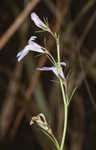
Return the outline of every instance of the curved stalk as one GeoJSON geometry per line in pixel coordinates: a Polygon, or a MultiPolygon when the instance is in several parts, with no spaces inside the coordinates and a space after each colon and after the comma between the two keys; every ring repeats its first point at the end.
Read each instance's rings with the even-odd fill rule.
{"type": "Polygon", "coordinates": [[[65,140],[67,128],[68,112],[68,106],[66,100],[64,89],[63,84],[63,82],[60,78],[60,84],[63,98],[64,106],[64,123],[63,134],[60,148],[62,149],[60,150],[64,150],[63,149],[65,143],[65,140]]]}
{"type": "Polygon", "coordinates": [[[58,142],[54,136],[49,134],[49,133],[41,128],[43,130],[41,130],[52,142],[56,148],[57,150],[61,150],[61,149],[58,142]]]}

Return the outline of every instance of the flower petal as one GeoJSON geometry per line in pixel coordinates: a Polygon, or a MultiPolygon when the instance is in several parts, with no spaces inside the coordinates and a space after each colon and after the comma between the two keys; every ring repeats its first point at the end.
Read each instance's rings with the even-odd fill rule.
{"type": "Polygon", "coordinates": [[[25,48],[17,54],[18,60],[19,61],[21,61],[24,57],[25,56],[27,55],[29,51],[33,51],[41,53],[44,53],[43,48],[39,45],[37,43],[33,42],[33,44],[25,46],[25,48]]]}
{"type": "Polygon", "coordinates": [[[57,77],[58,78],[59,78],[58,71],[56,67],[52,67],[53,74],[54,73],[57,77]]]}
{"type": "MultiPolygon", "coordinates": [[[[57,77],[58,79],[59,77],[58,71],[56,67],[52,67],[53,74],[54,73],[57,77]]],[[[65,77],[61,66],[60,72],[60,76],[63,77],[61,78],[65,80],[65,77]]]]}
{"type": "Polygon", "coordinates": [[[52,70],[52,67],[43,67],[41,68],[37,68],[37,70],[45,71],[49,71],[52,70]]]}
{"type": "MultiPolygon", "coordinates": [[[[46,71],[53,71],[53,73],[57,76],[55,77],[59,78],[58,69],[56,67],[52,66],[53,67],[47,67],[37,68],[37,70],[46,71]]],[[[60,76],[63,77],[61,78],[65,80],[65,77],[61,66],[60,76]]]]}
{"type": "Polygon", "coordinates": [[[17,54],[18,61],[21,61],[24,57],[25,56],[28,54],[29,50],[28,46],[27,45],[24,49],[17,54]]]}
{"type": "Polygon", "coordinates": [[[30,50],[33,51],[41,53],[44,53],[43,49],[44,48],[35,42],[33,42],[28,46],[30,46],[30,50]]]}
{"type": "Polygon", "coordinates": [[[37,16],[37,14],[33,12],[31,15],[31,18],[34,22],[37,27],[42,28],[43,27],[47,29],[48,27],[42,22],[44,21],[40,21],[42,20],[37,16]]]}
{"type": "Polygon", "coordinates": [[[52,66],[53,67],[47,67],[37,68],[37,70],[46,71],[53,71],[53,72],[57,77],[58,79],[59,77],[58,72],[56,67],[52,66]]]}
{"type": "Polygon", "coordinates": [[[44,53],[44,49],[43,51],[44,48],[35,42],[34,41],[37,37],[36,36],[32,36],[29,40],[28,43],[27,47],[26,45],[24,49],[17,54],[18,60],[19,61],[21,61],[24,57],[24,56],[28,54],[29,51],[33,51],[41,53],[44,53]]]}
{"type": "Polygon", "coordinates": [[[31,36],[29,40],[28,39],[28,44],[32,44],[32,40],[33,41],[38,37],[34,36],[31,36]]]}
{"type": "Polygon", "coordinates": [[[64,62],[60,62],[60,66],[61,65],[66,67],[66,63],[64,62]]]}
{"type": "Polygon", "coordinates": [[[30,50],[42,53],[44,52],[43,49],[44,48],[35,42],[34,41],[37,37],[36,36],[32,36],[29,40],[28,43],[31,48],[30,50]]]}
{"type": "Polygon", "coordinates": [[[61,67],[61,71],[60,74],[63,80],[64,79],[65,81],[65,77],[62,69],[61,67]]]}

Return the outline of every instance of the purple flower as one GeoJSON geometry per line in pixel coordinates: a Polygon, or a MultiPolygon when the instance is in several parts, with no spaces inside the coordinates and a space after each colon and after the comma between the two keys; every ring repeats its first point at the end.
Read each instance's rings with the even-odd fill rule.
{"type": "Polygon", "coordinates": [[[41,53],[44,53],[44,49],[43,51],[44,48],[35,42],[33,41],[38,37],[34,36],[33,36],[29,39],[28,44],[28,45],[24,47],[24,49],[20,51],[17,55],[18,61],[21,61],[24,57],[25,56],[27,55],[29,51],[33,51],[41,53]]]}
{"type": "Polygon", "coordinates": [[[50,67],[47,67],[37,68],[37,70],[46,71],[53,71],[53,72],[57,77],[58,78],[61,76],[65,81],[65,77],[62,69],[62,66],[66,66],[66,63],[65,62],[61,62],[60,65],[60,67],[59,68],[54,66],[50,67]]]}
{"type": "Polygon", "coordinates": [[[49,29],[47,25],[46,26],[40,18],[39,18],[35,12],[34,11],[31,15],[31,19],[32,19],[36,26],[42,29],[51,33],[52,34],[51,30],[49,29]]]}

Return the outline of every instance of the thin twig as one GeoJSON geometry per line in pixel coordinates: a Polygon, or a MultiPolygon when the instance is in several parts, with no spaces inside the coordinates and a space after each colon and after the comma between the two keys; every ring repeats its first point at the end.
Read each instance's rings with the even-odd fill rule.
{"type": "Polygon", "coordinates": [[[0,50],[1,50],[13,35],[24,21],[30,13],[34,7],[38,4],[39,1],[40,3],[40,0],[31,0],[24,9],[21,13],[16,19],[13,23],[9,28],[0,39],[0,50]]]}

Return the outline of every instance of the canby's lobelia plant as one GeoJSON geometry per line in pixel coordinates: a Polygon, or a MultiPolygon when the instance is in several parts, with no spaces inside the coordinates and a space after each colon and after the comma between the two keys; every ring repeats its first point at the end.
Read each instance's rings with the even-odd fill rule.
{"type": "Polygon", "coordinates": [[[66,63],[60,61],[60,52],[59,35],[57,34],[52,32],[48,25],[48,23],[45,19],[45,22],[44,22],[39,18],[35,12],[34,11],[31,15],[31,18],[37,27],[38,27],[44,31],[46,31],[50,33],[56,41],[57,51],[57,61],[58,59],[57,63],[54,58],[48,50],[35,42],[36,36],[33,36],[29,39],[28,44],[28,45],[24,47],[24,49],[17,54],[18,61],[20,61],[30,52],[28,51],[38,52],[36,53],[46,54],[48,58],[51,62],[52,63],[52,67],[47,67],[37,68],[37,70],[46,71],[52,71],[56,76],[60,84],[60,86],[62,94],[64,106],[64,126],[62,136],[61,142],[60,145],[54,136],[51,129],[48,124],[44,115],[45,114],[40,113],[39,115],[35,116],[33,116],[30,122],[30,125],[34,124],[32,123],[37,123],[37,124],[42,130],[50,139],[54,144],[56,146],[57,150],[63,150],[65,142],[66,132],[67,128],[68,112],[68,108],[73,95],[75,93],[75,89],[73,89],[73,90],[70,97],[68,96],[67,89],[67,85],[66,78],[65,76],[62,68],[63,66],[66,67],[66,63]]]}

